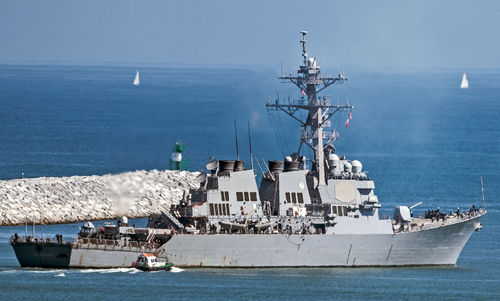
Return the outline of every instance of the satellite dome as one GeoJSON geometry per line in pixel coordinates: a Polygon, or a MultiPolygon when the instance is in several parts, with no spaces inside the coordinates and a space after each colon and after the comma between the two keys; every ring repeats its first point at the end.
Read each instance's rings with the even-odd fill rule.
{"type": "Polygon", "coordinates": [[[353,161],[352,162],[352,172],[355,173],[360,173],[362,169],[362,163],[360,161],[356,160],[355,160],[353,161]]]}
{"type": "Polygon", "coordinates": [[[352,167],[351,163],[348,162],[344,164],[344,171],[346,172],[350,172],[352,171],[352,167]]]}
{"type": "Polygon", "coordinates": [[[339,157],[335,154],[331,153],[330,155],[329,153],[328,160],[330,162],[328,162],[330,166],[331,167],[335,168],[338,167],[339,163],[339,157]]]}
{"type": "Polygon", "coordinates": [[[285,159],[286,162],[292,162],[292,157],[290,156],[286,156],[285,159]]]}
{"type": "Polygon", "coordinates": [[[128,224],[128,218],[125,216],[124,215],[121,219],[121,223],[124,224],[128,224]]]}
{"type": "Polygon", "coordinates": [[[332,160],[339,161],[339,158],[336,154],[332,153],[333,154],[329,154],[328,159],[334,161],[332,160]]]}

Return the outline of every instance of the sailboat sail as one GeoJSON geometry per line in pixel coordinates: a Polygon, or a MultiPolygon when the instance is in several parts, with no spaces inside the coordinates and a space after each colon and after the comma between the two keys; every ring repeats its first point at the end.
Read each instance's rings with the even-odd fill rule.
{"type": "Polygon", "coordinates": [[[467,89],[469,86],[467,78],[465,73],[463,73],[461,84],[460,88],[463,89],[467,89]]]}
{"type": "Polygon", "coordinates": [[[137,71],[133,84],[135,86],[139,86],[140,82],[139,75],[139,71],[137,71]]]}

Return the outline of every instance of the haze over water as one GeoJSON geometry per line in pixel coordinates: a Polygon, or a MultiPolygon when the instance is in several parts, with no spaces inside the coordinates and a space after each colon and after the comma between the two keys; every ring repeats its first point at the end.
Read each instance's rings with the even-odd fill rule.
{"type": "MultiPolygon", "coordinates": [[[[481,195],[479,177],[484,176],[488,214],[483,220],[484,230],[473,234],[458,260],[457,267],[358,269],[196,269],[175,273],[138,273],[129,269],[95,271],[73,270],[68,271],[20,269],[7,239],[15,232],[24,233],[24,227],[0,227],[0,299],[36,298],[41,295],[53,299],[159,299],[193,299],[202,296],[209,299],[290,299],[300,296],[305,298],[382,299],[499,299],[500,241],[499,171],[500,165],[500,99],[500,72],[496,70],[475,70],[467,72],[470,88],[465,90],[458,89],[463,70],[446,69],[412,71],[344,70],[349,80],[346,84],[324,91],[341,104],[347,99],[354,105],[353,118],[348,129],[344,125],[347,115],[340,115],[332,123],[341,133],[336,145],[338,153],[361,161],[375,183],[383,214],[391,214],[394,206],[423,202],[417,213],[438,206],[447,211],[468,208],[474,203],[479,206],[481,195]]],[[[297,149],[299,132],[297,123],[276,111],[270,117],[264,106],[269,97],[273,101],[278,93],[281,98],[299,98],[299,92],[275,79],[280,70],[229,68],[224,69],[160,66],[141,66],[141,86],[131,86],[137,67],[128,65],[5,65],[0,65],[0,180],[27,177],[104,174],[141,169],[167,169],[172,147],[178,139],[186,144],[185,158],[189,158],[191,171],[203,168],[211,154],[220,159],[235,158],[233,119],[237,118],[240,141],[240,154],[248,163],[247,122],[251,125],[254,154],[267,160],[278,160],[297,149]]],[[[44,226],[44,235],[51,236],[62,232],[66,238],[76,235],[79,225],[44,226]]],[[[339,70],[322,70],[326,74],[336,75],[339,70]]]]}

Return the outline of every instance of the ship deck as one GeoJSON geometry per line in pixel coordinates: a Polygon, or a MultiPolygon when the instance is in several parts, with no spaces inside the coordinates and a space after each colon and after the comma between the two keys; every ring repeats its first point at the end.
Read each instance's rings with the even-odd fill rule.
{"type": "Polygon", "coordinates": [[[402,233],[419,231],[432,229],[459,223],[468,221],[482,216],[486,214],[486,211],[482,210],[480,211],[476,211],[464,213],[459,215],[453,214],[444,216],[444,218],[428,218],[420,217],[412,218],[412,221],[407,224],[409,225],[401,226],[395,224],[393,225],[395,233],[402,233]]]}

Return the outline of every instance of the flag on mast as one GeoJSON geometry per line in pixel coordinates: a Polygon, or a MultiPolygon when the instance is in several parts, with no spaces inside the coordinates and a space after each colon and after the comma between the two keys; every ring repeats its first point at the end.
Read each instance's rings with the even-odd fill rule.
{"type": "Polygon", "coordinates": [[[349,125],[350,123],[351,118],[352,120],[352,115],[350,111],[349,114],[346,120],[345,125],[346,129],[349,125]]]}

